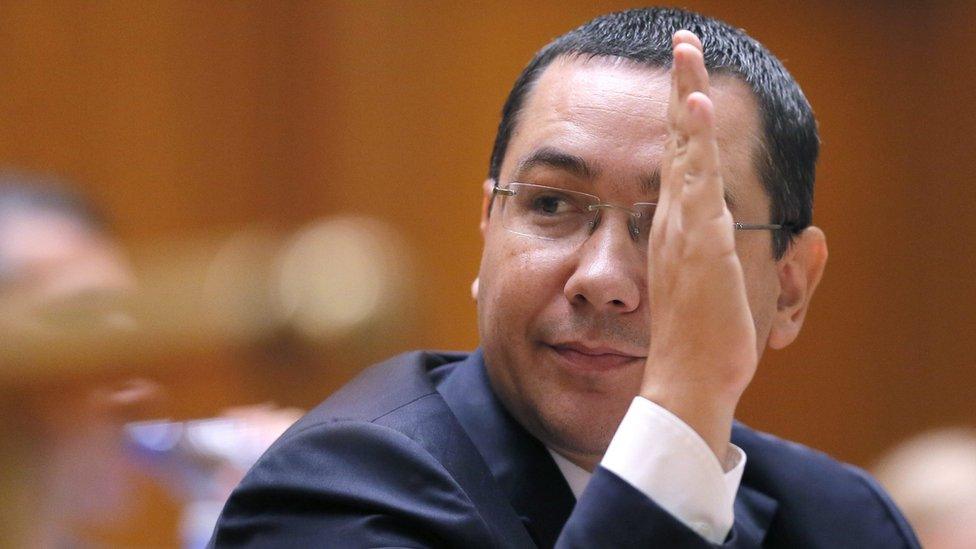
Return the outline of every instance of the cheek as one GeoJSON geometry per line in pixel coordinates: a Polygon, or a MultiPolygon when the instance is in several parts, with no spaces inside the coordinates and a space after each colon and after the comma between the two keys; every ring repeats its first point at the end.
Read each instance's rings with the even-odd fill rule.
{"type": "Polygon", "coordinates": [[[759,245],[749,247],[739,246],[739,254],[743,268],[748,300],[756,328],[758,342],[761,349],[764,344],[776,306],[779,295],[779,281],[776,269],[776,265],[771,256],[771,249],[767,246],[759,245]]]}
{"type": "Polygon", "coordinates": [[[540,245],[537,241],[522,237],[495,234],[486,242],[479,274],[479,297],[478,302],[479,316],[483,327],[503,322],[510,328],[524,329],[542,310],[560,296],[566,280],[566,261],[552,250],[540,245]]]}

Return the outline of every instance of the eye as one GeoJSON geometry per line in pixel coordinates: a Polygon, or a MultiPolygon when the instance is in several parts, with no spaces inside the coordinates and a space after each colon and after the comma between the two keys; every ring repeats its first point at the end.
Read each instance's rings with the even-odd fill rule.
{"type": "Polygon", "coordinates": [[[532,204],[532,210],[538,212],[550,215],[556,214],[566,210],[569,205],[565,197],[553,194],[543,195],[534,197],[532,204]]]}

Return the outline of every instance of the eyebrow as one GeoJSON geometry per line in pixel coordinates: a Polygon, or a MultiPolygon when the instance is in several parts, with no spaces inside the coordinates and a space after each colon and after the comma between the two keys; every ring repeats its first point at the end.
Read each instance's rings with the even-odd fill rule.
{"type": "Polygon", "coordinates": [[[644,195],[659,194],[661,183],[661,172],[659,166],[650,173],[641,177],[639,181],[640,187],[640,192],[644,195]]]}
{"type": "Polygon", "coordinates": [[[515,175],[516,180],[530,170],[537,167],[545,167],[557,169],[567,172],[582,179],[593,180],[598,174],[599,170],[580,156],[570,154],[551,147],[541,147],[519,162],[515,175]]]}

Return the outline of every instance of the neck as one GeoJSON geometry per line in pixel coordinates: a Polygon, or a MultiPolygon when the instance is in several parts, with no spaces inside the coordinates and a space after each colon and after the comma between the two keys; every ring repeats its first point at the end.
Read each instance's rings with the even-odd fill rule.
{"type": "Polygon", "coordinates": [[[565,449],[556,447],[552,447],[552,450],[572,463],[586,471],[592,473],[602,458],[602,455],[586,454],[569,451],[565,449]]]}

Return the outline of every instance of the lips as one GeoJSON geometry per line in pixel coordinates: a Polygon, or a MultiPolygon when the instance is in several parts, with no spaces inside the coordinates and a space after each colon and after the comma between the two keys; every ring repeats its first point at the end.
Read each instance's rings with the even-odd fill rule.
{"type": "Polygon", "coordinates": [[[647,357],[610,346],[596,344],[592,345],[580,342],[564,342],[566,343],[551,344],[547,346],[563,361],[576,368],[598,371],[612,370],[624,367],[631,364],[635,361],[643,361],[647,357]]]}

